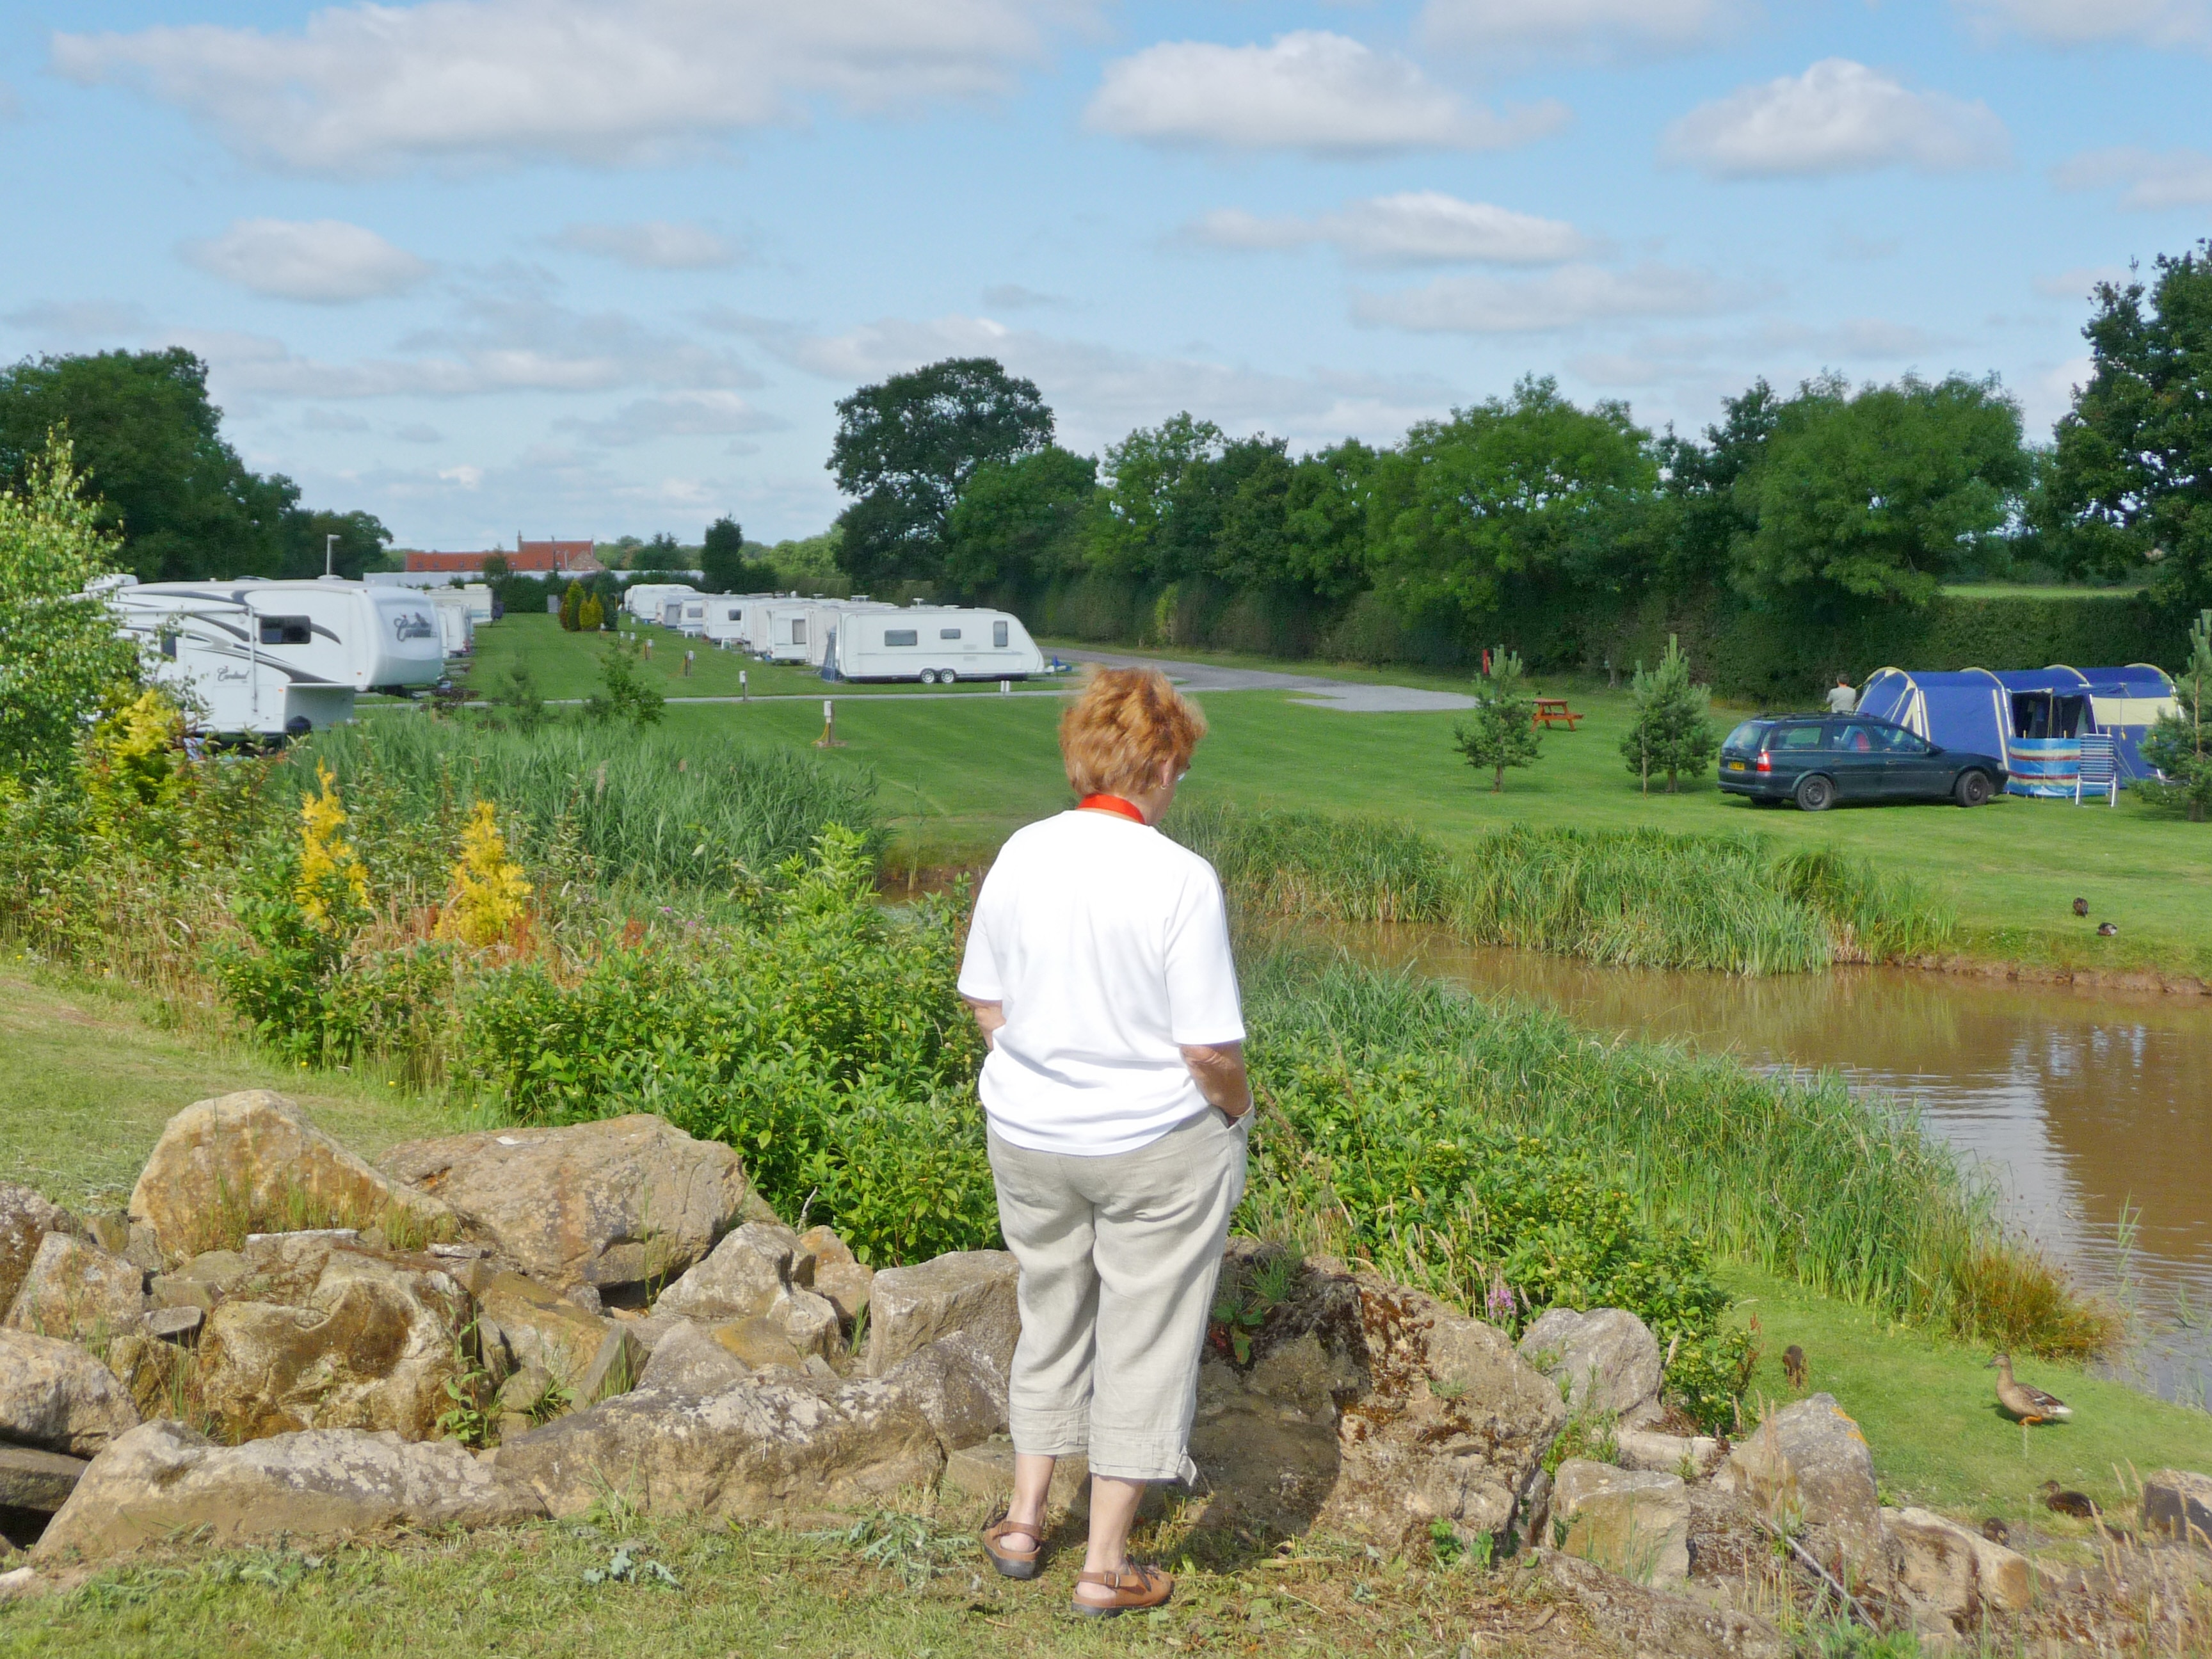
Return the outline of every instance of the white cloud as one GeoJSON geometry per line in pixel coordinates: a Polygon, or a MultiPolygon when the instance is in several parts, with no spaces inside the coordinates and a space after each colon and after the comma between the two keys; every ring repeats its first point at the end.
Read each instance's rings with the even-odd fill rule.
{"type": "Polygon", "coordinates": [[[2053,169],[2052,181],[2060,189],[2083,190],[2121,187],[2118,205],[2128,210],[2160,210],[2212,204],[2212,155],[2186,148],[2161,153],[2135,147],[2122,147],[2084,153],[2053,169]]]}
{"type": "Polygon", "coordinates": [[[1330,32],[1298,31],[1279,36],[1271,45],[1232,46],[1201,42],[1163,42],[1109,64],[1084,118],[1092,130],[1164,146],[1296,151],[1322,157],[1364,156],[1419,149],[1491,149],[1517,144],[1556,130],[1569,118],[1565,106],[1552,100],[1499,117],[1433,83],[1413,62],[1330,32]]]}
{"type": "Polygon", "coordinates": [[[1594,244],[1570,224],[1428,190],[1364,199],[1315,219],[1261,218],[1233,208],[1208,213],[1186,229],[1189,238],[1212,246],[1233,249],[1274,249],[1326,242],[1355,262],[1374,264],[1486,263],[1513,264],[1553,264],[1589,253],[1594,244]]]}
{"type": "Polygon", "coordinates": [[[2075,46],[2106,41],[2131,41],[2155,47],[2212,48],[2212,4],[2206,0],[1956,0],[1984,34],[2015,32],[2051,45],[2075,46]]]}
{"type": "Polygon", "coordinates": [[[317,173],[384,173],[424,162],[478,164],[551,157],[586,164],[636,164],[765,125],[803,120],[809,100],[823,96],[854,110],[896,109],[1003,92],[1017,67],[1042,57],[1048,23],[1088,15],[1088,0],[837,0],[834,4],[760,0],[422,0],[422,3],[335,5],[313,14],[295,33],[196,23],[53,37],[54,68],[78,83],[137,86],[212,127],[236,150],[259,161],[317,173]]]}
{"type": "Polygon", "coordinates": [[[1712,40],[1748,8],[1723,0],[1427,0],[1415,26],[1423,40],[1436,46],[1484,49],[1524,48],[1550,51],[1692,46],[1712,40]]]}
{"type": "Polygon", "coordinates": [[[555,426],[607,446],[623,447],[672,437],[724,436],[781,429],[787,422],[753,406],[735,393],[725,391],[698,391],[634,400],[603,421],[567,417],[556,422],[555,426]]]}
{"type": "Polygon", "coordinates": [[[551,239],[556,246],[611,259],[636,269],[672,270],[713,269],[734,264],[740,256],[740,250],[723,236],[704,226],[684,222],[652,221],[636,223],[580,223],[569,225],[551,239]]]}
{"type": "Polygon", "coordinates": [[[2033,288],[2038,295],[2046,298],[2086,302],[2097,285],[2106,283],[2123,284],[2130,281],[2133,274],[2127,268],[2115,264],[2090,267],[2075,267],[2054,275],[2033,278],[2033,288]]]}
{"type": "Polygon", "coordinates": [[[1701,315],[1717,311],[1724,301],[1720,285],[1707,273],[1649,263],[1622,271],[1584,264],[1570,264],[1532,280],[1475,276],[1439,278],[1422,287],[1387,293],[1363,291],[1354,296],[1353,315],[1359,321],[1425,332],[1504,334],[1557,331],[1594,322],[1638,318],[1701,315]]]}
{"type": "Polygon", "coordinates": [[[77,343],[112,341],[119,337],[141,335],[150,325],[150,314],[137,302],[90,301],[37,302],[6,314],[0,320],[44,338],[77,343]]]}
{"type": "Polygon", "coordinates": [[[298,222],[258,218],[237,221],[219,237],[183,242],[179,252],[195,267],[266,296],[320,303],[341,303],[392,295],[410,287],[429,273],[428,264],[367,228],[335,220],[298,222]]]}
{"type": "Polygon", "coordinates": [[[1210,361],[1196,356],[1155,357],[958,314],[927,320],[887,319],[836,335],[817,334],[790,323],[723,312],[718,324],[750,337],[780,361],[842,386],[870,381],[947,356],[987,355],[999,358],[1012,372],[1035,379],[1058,417],[1060,441],[1083,451],[1119,440],[1133,426],[1156,422],[1182,409],[1200,412],[1235,430],[1259,427],[1299,441],[1330,441],[1350,434],[1380,441],[1394,440],[1411,421],[1443,412],[1450,404],[1451,387],[1427,374],[1389,375],[1314,369],[1300,374],[1210,361]]]}
{"type": "Polygon", "coordinates": [[[980,297],[986,307],[1003,310],[1018,310],[1053,307],[1065,305],[1066,301],[1061,296],[1030,289],[1022,284],[1008,283],[991,285],[982,290],[980,297]]]}
{"type": "Polygon", "coordinates": [[[1755,345],[1761,353],[1790,349],[1802,355],[1816,355],[1827,362],[1899,362],[1921,360],[1958,343],[1952,338],[1915,325],[1877,318],[1856,318],[1820,327],[1776,322],[1758,331],[1755,345]]]}
{"type": "Polygon", "coordinates": [[[1997,117],[1984,103],[1911,90],[1891,76],[1846,58],[1829,58],[1813,64],[1803,75],[1743,87],[1726,98],[1701,106],[1672,125],[1662,137],[1662,155],[1722,177],[1826,174],[1906,164],[1932,173],[2000,162],[2008,155],[2009,137],[1997,117]]]}
{"type": "Polygon", "coordinates": [[[479,487],[484,477],[484,469],[469,464],[441,470],[436,474],[438,478],[453,483],[465,489],[474,490],[479,487]]]}

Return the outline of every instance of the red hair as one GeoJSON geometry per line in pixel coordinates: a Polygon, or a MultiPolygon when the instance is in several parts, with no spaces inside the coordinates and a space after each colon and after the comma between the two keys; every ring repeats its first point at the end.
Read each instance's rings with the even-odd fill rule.
{"type": "Polygon", "coordinates": [[[1127,795],[1156,787],[1164,762],[1177,774],[1184,770],[1206,728],[1201,712],[1176,690],[1165,675],[1155,668],[1102,668],[1094,672],[1081,695],[1067,708],[1060,720],[1059,735],[1067,779],[1079,796],[1102,793],[1127,795]]]}

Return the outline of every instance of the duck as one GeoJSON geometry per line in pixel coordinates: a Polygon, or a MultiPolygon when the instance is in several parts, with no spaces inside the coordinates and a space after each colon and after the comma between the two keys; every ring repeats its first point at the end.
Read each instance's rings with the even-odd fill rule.
{"type": "Polygon", "coordinates": [[[2089,913],[2089,905],[2085,897],[2076,896],[2072,902],[2073,914],[2077,917],[2086,917],[2089,913]]]}
{"type": "Polygon", "coordinates": [[[2041,1487],[2042,1503],[2051,1511],[2081,1519],[2094,1521],[2101,1518],[2101,1510],[2095,1502],[2082,1492],[2061,1489],[2055,1480],[2044,1481],[2041,1487]]]}
{"type": "Polygon", "coordinates": [[[1981,1534],[1987,1540],[2001,1545],[2008,1545],[2009,1531],[2008,1523],[2002,1517],[1990,1516],[1981,1521],[1979,1529],[1981,1534]]]}
{"type": "Polygon", "coordinates": [[[1997,1370],[1996,1397],[2002,1410],[2025,1425],[2037,1425],[2048,1421],[2071,1419],[2073,1409],[2054,1395],[2015,1381],[2008,1352],[1998,1352],[1988,1364],[1997,1370]]]}
{"type": "Polygon", "coordinates": [[[2107,921],[2100,924],[2096,931],[2099,936],[2107,938],[2116,936],[2119,930],[2113,922],[2107,921]]]}
{"type": "Polygon", "coordinates": [[[1801,1346],[1793,1343],[1785,1351],[1782,1358],[1783,1368],[1790,1385],[1794,1389],[1801,1390],[1805,1387],[1808,1371],[1806,1357],[1801,1346]]]}

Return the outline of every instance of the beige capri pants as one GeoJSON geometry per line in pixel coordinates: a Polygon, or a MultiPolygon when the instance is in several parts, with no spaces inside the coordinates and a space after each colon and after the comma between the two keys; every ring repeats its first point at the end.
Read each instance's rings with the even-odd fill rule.
{"type": "Polygon", "coordinates": [[[1230,1220],[1245,1190],[1249,1114],[1233,1122],[1211,1106],[1149,1145],[1123,1154],[1084,1157],[1027,1151],[988,1135],[1002,1233],[1019,1264],[1020,1335],[1012,1364],[1009,1419],[1017,1453],[1054,1456],[1087,1453],[1091,1474],[1133,1480],[1186,1480],[1198,1374],[1230,1220]]]}

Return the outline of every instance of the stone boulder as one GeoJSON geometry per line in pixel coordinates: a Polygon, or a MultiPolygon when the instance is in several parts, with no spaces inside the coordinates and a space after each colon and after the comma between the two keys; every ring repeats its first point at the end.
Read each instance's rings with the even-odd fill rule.
{"type": "Polygon", "coordinates": [[[639,1389],[502,1443],[494,1456],[499,1472],[527,1481],[555,1516],[580,1514],[611,1492],[653,1511],[752,1518],[782,1510],[809,1516],[880,1504],[903,1487],[928,1485],[941,1471],[944,1455],[935,1431],[911,1392],[887,1380],[860,1379],[834,1386],[753,1376],[704,1397],[665,1388],[639,1389]]]}
{"type": "Polygon", "coordinates": [[[870,1375],[883,1376],[902,1359],[945,1336],[964,1331],[1002,1370],[1009,1368],[1020,1328],[1018,1298],[1018,1266],[1011,1252],[969,1251],[947,1254],[915,1266],[886,1269],[874,1273],[870,1291],[868,1343],[865,1368],[870,1375]]]}
{"type": "Polygon", "coordinates": [[[1568,1390],[1570,1412],[1606,1413],[1626,1419],[1658,1401],[1662,1382],[1662,1354],[1655,1336],[1634,1314],[1621,1309],[1601,1309],[1587,1312],[1554,1307],[1540,1316],[1522,1336],[1518,1348],[1522,1356],[1568,1390]]]}
{"type": "Polygon", "coordinates": [[[1820,1392],[1779,1409],[1734,1448],[1715,1480],[1723,1488],[1749,1498],[1775,1521],[1792,1516],[1832,1531],[1846,1554],[1869,1560],[1881,1544],[1880,1504],[1869,1448],[1856,1422],[1843,1412],[1832,1395],[1820,1392]]]}
{"type": "Polygon", "coordinates": [[[395,1526],[476,1528],[509,1524],[544,1516],[544,1508],[531,1488],[451,1442],[404,1443],[396,1434],[321,1430],[285,1434],[233,1447],[216,1445],[179,1422],[162,1419],[126,1433],[91,1463],[34,1549],[41,1564],[98,1559],[198,1529],[216,1547],[277,1537],[301,1540],[361,1534],[395,1526]]]}
{"type": "Polygon", "coordinates": [[[1606,1650],[1644,1659],[1784,1659],[1794,1649],[1774,1626],[1759,1618],[1688,1597],[1638,1585],[1593,1563],[1571,1555],[1547,1552],[1540,1557],[1543,1583],[1558,1597],[1572,1604],[1601,1637],[1606,1650]]]}
{"type": "Polygon", "coordinates": [[[2020,1612],[2031,1605],[2036,1577],[2025,1557],[1965,1526],[1923,1509],[1882,1510],[1880,1514],[1892,1567],[1900,1588],[1917,1608],[1954,1622],[1959,1628],[1978,1622],[1986,1612],[2020,1612]]]}
{"type": "Polygon", "coordinates": [[[58,1339],[9,1329],[0,1331],[0,1439],[88,1459],[96,1455],[118,1437],[138,1425],[141,1417],[122,1381],[84,1348],[58,1339]]]}
{"type": "Polygon", "coordinates": [[[155,1306],[171,1308],[191,1307],[211,1313],[219,1300],[248,1282],[255,1269],[246,1255],[236,1250],[220,1249],[203,1253],[185,1261],[171,1272],[155,1275],[149,1291],[155,1306]]]}
{"type": "Polygon", "coordinates": [[[528,1275],[559,1288],[586,1283],[602,1288],[642,1284],[680,1273],[706,1255],[726,1230],[741,1220],[775,1218],[750,1186],[737,1152],[720,1143],[696,1140],[657,1116],[641,1114],[574,1126],[497,1130],[404,1144],[389,1151],[381,1164],[392,1176],[450,1205],[469,1237],[494,1247],[528,1275]]]}
{"type": "Polygon", "coordinates": [[[750,1376],[752,1368],[702,1325],[685,1320],[665,1332],[653,1346],[637,1388],[702,1397],[736,1385],[750,1376]]]}
{"type": "Polygon", "coordinates": [[[47,1232],[79,1233],[79,1222],[68,1212],[51,1203],[33,1189],[10,1182],[0,1182],[0,1309],[11,1304],[47,1232]]]}
{"type": "Polygon", "coordinates": [[[754,1222],[738,1227],[657,1299],[654,1312],[711,1322],[734,1322],[748,1328],[735,1349],[754,1365],[767,1363],[801,1364],[808,1353],[829,1355],[839,1346],[842,1322],[834,1304],[796,1281],[796,1270],[802,1259],[798,1235],[777,1224],[754,1222]],[[787,1362],[775,1352],[780,1348],[790,1351],[787,1362]],[[746,1353],[746,1344],[757,1349],[760,1358],[746,1353]]]}
{"type": "Polygon", "coordinates": [[[885,1374],[884,1380],[905,1391],[917,1402],[947,1452],[977,1445],[1007,1430],[1008,1375],[975,1340],[965,1333],[954,1333],[905,1358],[885,1374]]]}
{"type": "Polygon", "coordinates": [[[850,1328],[869,1304],[874,1270],[860,1262],[849,1247],[828,1226],[817,1225],[799,1236],[798,1247],[802,1256],[812,1256],[814,1264],[811,1275],[801,1275],[799,1282],[832,1303],[844,1323],[850,1328]]]}
{"type": "MultiPolygon", "coordinates": [[[[1540,1476],[1540,1459],[1568,1415],[1556,1387],[1519,1357],[1505,1334],[1418,1292],[1367,1274],[1356,1277],[1309,1267],[1252,1338],[1249,1363],[1224,1341],[1203,1362],[1190,1454],[1211,1500],[1204,1525],[1255,1523],[1282,1532],[1335,1531],[1398,1550],[1443,1521],[1468,1544],[1487,1534],[1502,1545],[1540,1476]]],[[[1241,1273],[1252,1248],[1235,1243],[1226,1272],[1241,1273]]]]}
{"type": "Polygon", "coordinates": [[[464,1298],[449,1277],[428,1257],[386,1258],[313,1235],[281,1235],[249,1244],[250,1275],[207,1316],[199,1340],[198,1391],[204,1408],[233,1442],[308,1430],[386,1430],[414,1441],[432,1436],[437,1417],[452,1405],[444,1385],[454,1374],[455,1337],[464,1322],[464,1298]]]}
{"type": "Polygon", "coordinates": [[[175,1262],[218,1247],[236,1247],[249,1231],[337,1225],[364,1228],[384,1224],[395,1201],[413,1213],[412,1227],[431,1231],[450,1224],[444,1204],[400,1192],[375,1169],[308,1122],[291,1099],[270,1091],[257,1089],[196,1103],[172,1118],[148,1159],[129,1200],[130,1218],[152,1227],[164,1259],[175,1262]]]}
{"type": "Polygon", "coordinates": [[[500,1382],[510,1373],[532,1365],[548,1373],[559,1385],[574,1391],[599,1354],[611,1328],[610,1321],[536,1280],[512,1272],[493,1274],[478,1291],[477,1332],[487,1370],[500,1382]]]}
{"type": "Polygon", "coordinates": [[[1618,1465],[1627,1469],[1685,1474],[1690,1479],[1703,1479],[1711,1474],[1721,1459],[1721,1442],[1709,1436],[1676,1436],[1653,1430],[1620,1428],[1614,1435],[1618,1465]]]}
{"type": "Polygon", "coordinates": [[[88,1464],[87,1460],[35,1449],[0,1444],[0,1508],[52,1515],[64,1506],[88,1464]]]}
{"type": "Polygon", "coordinates": [[[1551,1516],[1568,1529],[1562,1547],[1569,1554],[1589,1560],[1636,1583],[1656,1587],[1680,1586],[1688,1576],[1690,1511],[1686,1482],[1673,1474],[1629,1470],[1585,1460],[1569,1459],[1557,1468],[1551,1498],[1551,1516]]]}
{"type": "Polygon", "coordinates": [[[2212,1475],[2163,1468],[2143,1480],[2142,1517],[2145,1529],[2205,1547],[2212,1547],[2212,1475]]]}
{"type": "Polygon", "coordinates": [[[97,1343],[134,1330],[148,1305],[143,1269],[70,1234],[46,1232],[7,1312],[7,1328],[97,1343]]]}

